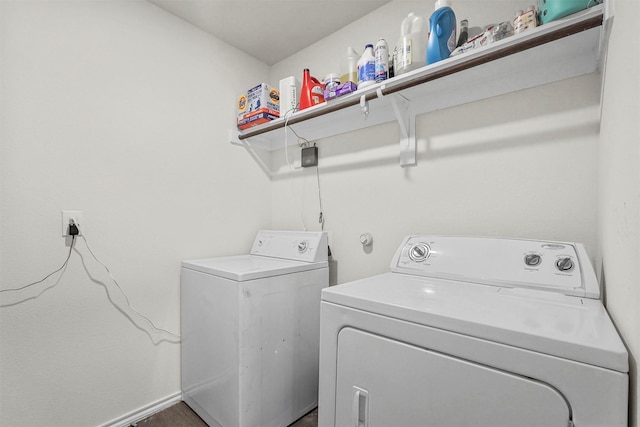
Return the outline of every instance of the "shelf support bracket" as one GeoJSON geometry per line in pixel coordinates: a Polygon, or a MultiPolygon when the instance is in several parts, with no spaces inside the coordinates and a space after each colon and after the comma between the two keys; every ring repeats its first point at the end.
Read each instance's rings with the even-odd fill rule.
{"type": "Polygon", "coordinates": [[[366,99],[366,95],[362,95],[360,98],[360,104],[361,112],[365,120],[368,118],[369,112],[369,104],[367,100],[366,99]]]}
{"type": "Polygon", "coordinates": [[[400,166],[411,166],[416,164],[416,148],[415,125],[415,115],[412,111],[411,104],[406,98],[398,94],[385,95],[390,99],[400,130],[400,166]]]}
{"type": "Polygon", "coordinates": [[[239,138],[239,131],[236,129],[230,129],[228,133],[231,144],[241,146],[245,148],[246,150],[256,162],[263,171],[268,177],[273,177],[273,174],[269,168],[267,162],[265,162],[251,145],[247,139],[241,140],[239,138]]]}
{"type": "Polygon", "coordinates": [[[230,129],[228,133],[229,137],[229,140],[232,144],[240,146],[244,146],[246,145],[242,143],[239,138],[239,132],[238,130],[234,128],[235,129],[230,129]]]}

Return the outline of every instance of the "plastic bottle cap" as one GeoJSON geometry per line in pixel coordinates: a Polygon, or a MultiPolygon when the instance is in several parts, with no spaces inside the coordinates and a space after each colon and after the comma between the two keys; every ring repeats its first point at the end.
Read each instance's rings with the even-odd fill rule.
{"type": "Polygon", "coordinates": [[[372,44],[368,44],[364,47],[366,48],[364,49],[371,48],[373,49],[373,45],[372,44]]]}
{"type": "Polygon", "coordinates": [[[436,0],[435,5],[435,10],[437,10],[444,7],[451,7],[451,0],[436,0]]]}

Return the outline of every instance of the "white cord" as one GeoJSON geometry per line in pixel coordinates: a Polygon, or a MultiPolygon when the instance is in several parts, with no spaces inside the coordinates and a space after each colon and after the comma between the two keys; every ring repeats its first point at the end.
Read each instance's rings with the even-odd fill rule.
{"type": "MultiPolygon", "coordinates": [[[[291,185],[291,194],[295,199],[295,195],[293,183],[293,179],[291,175],[291,164],[288,157],[288,130],[291,130],[299,140],[303,140],[307,146],[311,146],[311,142],[305,138],[299,136],[293,128],[289,126],[288,121],[291,116],[287,117],[289,114],[294,112],[299,108],[295,107],[287,111],[284,115],[285,121],[284,125],[285,131],[285,138],[284,143],[285,157],[288,168],[288,172],[291,185]]],[[[320,186],[319,171],[318,166],[316,166],[316,173],[318,193],[320,213],[319,214],[319,222],[321,225],[321,230],[324,231],[324,218],[320,186]]],[[[307,230],[306,222],[304,216],[304,203],[303,196],[301,196],[301,202],[300,215],[304,230],[307,230]]],[[[298,147],[302,147],[304,146],[298,142],[298,147]]]]}
{"type": "Polygon", "coordinates": [[[321,193],[320,185],[319,172],[319,168],[316,164],[317,190],[318,188],[319,209],[320,210],[319,215],[319,222],[321,225],[321,231],[324,231],[324,218],[321,193]]]}
{"type": "Polygon", "coordinates": [[[285,120],[284,126],[285,134],[284,147],[286,163],[287,163],[289,172],[290,174],[291,169],[291,165],[289,161],[288,154],[288,123],[289,117],[286,116],[291,112],[295,112],[295,108],[293,108],[286,112],[284,116],[285,120]]]}
{"type": "MultiPolygon", "coordinates": [[[[284,125],[285,137],[284,143],[285,157],[288,168],[287,170],[289,178],[290,184],[291,194],[292,200],[296,198],[294,186],[294,182],[292,174],[292,167],[288,155],[288,130],[290,130],[295,134],[298,139],[297,143],[298,147],[302,147],[298,140],[302,140],[310,144],[310,142],[304,138],[300,137],[293,128],[289,126],[288,121],[290,117],[289,113],[293,113],[298,110],[297,106],[287,111],[284,115],[285,121],[284,125]]],[[[304,210],[301,205],[300,211],[300,218],[303,226],[303,230],[307,231],[308,230],[304,216],[304,210]]],[[[303,200],[301,200],[301,204],[303,204],[303,200]]]]}
{"type": "MultiPolygon", "coordinates": [[[[63,264],[56,270],[50,273],[40,280],[28,284],[17,288],[2,289],[0,292],[19,291],[28,288],[32,286],[43,282],[50,277],[56,273],[64,269],[63,273],[58,277],[58,281],[54,285],[44,290],[47,290],[56,285],[60,280],[66,271],[65,267],[68,265],[74,245],[76,236],[72,236],[72,239],[68,254],[63,264]]],[[[0,303],[0,307],[4,306],[13,305],[15,304],[11,304],[1,305],[0,303]]]]}
{"type": "MultiPolygon", "coordinates": [[[[139,316],[147,321],[152,328],[156,331],[165,333],[177,338],[180,339],[180,336],[169,331],[158,327],[147,317],[134,308],[131,304],[127,295],[115,278],[108,267],[104,263],[99,260],[92,250],[83,232],[79,235],[83,239],[88,250],[94,259],[106,270],[109,275],[111,279],[120,291],[124,297],[127,305],[134,312],[139,316]]],[[[169,342],[176,343],[180,341],[171,341],[169,342]]]]}
{"type": "MultiPolygon", "coordinates": [[[[92,250],[83,232],[79,235],[83,239],[88,250],[93,257],[107,272],[112,280],[125,298],[126,303],[130,309],[147,322],[156,332],[165,333],[178,339],[178,341],[168,340],[166,341],[173,343],[180,343],[180,336],[169,331],[158,327],[146,316],[141,313],[132,306],[128,297],[113,275],[108,267],[104,263],[99,260],[92,250]]],[[[1,289],[0,292],[20,291],[43,282],[56,273],[62,270],[62,273],[55,284],[45,289],[37,295],[14,303],[4,304],[0,304],[1,307],[16,305],[29,299],[35,298],[47,290],[52,288],[58,284],[64,273],[68,264],[73,250],[75,246],[76,239],[76,235],[73,235],[68,254],[63,264],[56,270],[48,274],[42,279],[17,288],[1,289]]],[[[80,226],[77,224],[78,230],[80,230],[80,226]]]]}

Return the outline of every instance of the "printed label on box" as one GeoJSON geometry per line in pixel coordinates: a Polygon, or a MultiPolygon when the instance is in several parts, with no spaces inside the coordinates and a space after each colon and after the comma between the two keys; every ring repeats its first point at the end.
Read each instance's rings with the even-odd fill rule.
{"type": "Polygon", "coordinates": [[[279,91],[264,83],[262,83],[250,89],[249,89],[245,95],[241,95],[238,102],[237,117],[239,121],[243,120],[248,114],[266,109],[274,111],[276,115],[279,115],[280,107],[279,91]]]}

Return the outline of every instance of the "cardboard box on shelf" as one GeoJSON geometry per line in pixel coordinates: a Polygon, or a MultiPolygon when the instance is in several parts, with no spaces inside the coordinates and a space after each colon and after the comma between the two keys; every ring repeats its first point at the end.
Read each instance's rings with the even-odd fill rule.
{"type": "Polygon", "coordinates": [[[262,82],[261,84],[249,89],[246,94],[241,95],[238,100],[237,109],[237,119],[238,127],[243,126],[248,127],[274,119],[279,117],[279,107],[280,103],[278,90],[262,82]],[[257,118],[259,115],[261,118],[257,118]]]}
{"type": "Polygon", "coordinates": [[[358,86],[353,83],[349,81],[338,86],[331,90],[325,90],[324,94],[325,100],[330,100],[349,93],[356,91],[358,86]]]}
{"type": "Polygon", "coordinates": [[[260,111],[249,114],[243,119],[239,121],[237,125],[239,129],[243,130],[257,125],[265,123],[278,118],[277,112],[270,110],[266,110],[264,111],[260,111]]]}

